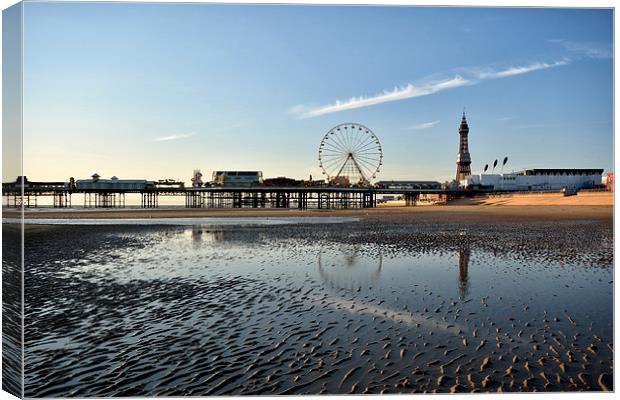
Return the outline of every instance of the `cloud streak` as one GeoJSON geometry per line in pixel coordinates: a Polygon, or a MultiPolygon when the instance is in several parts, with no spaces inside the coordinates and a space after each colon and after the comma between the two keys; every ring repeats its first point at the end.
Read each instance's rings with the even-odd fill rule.
{"type": "Polygon", "coordinates": [[[493,71],[479,72],[477,75],[480,80],[492,79],[496,79],[510,77],[524,74],[536,71],[541,70],[553,68],[560,66],[567,65],[570,60],[566,59],[561,60],[550,63],[537,62],[522,66],[510,67],[506,69],[497,71],[493,71]]]}
{"type": "Polygon", "coordinates": [[[390,102],[431,95],[443,91],[460,87],[475,85],[485,80],[498,79],[520,75],[540,70],[553,68],[569,64],[570,59],[565,59],[549,63],[541,62],[536,62],[525,65],[511,67],[499,70],[470,70],[464,75],[457,74],[453,77],[441,80],[427,81],[421,84],[414,84],[410,83],[401,87],[396,87],[392,90],[387,90],[373,96],[365,96],[353,97],[344,101],[338,100],[334,103],[316,107],[301,105],[293,106],[288,112],[296,115],[300,118],[311,118],[328,114],[390,102]]]}
{"type": "Polygon", "coordinates": [[[298,106],[292,108],[291,112],[298,115],[302,118],[309,118],[331,113],[375,105],[383,103],[407,99],[429,95],[440,91],[472,84],[469,80],[465,79],[459,75],[456,75],[452,78],[433,82],[417,86],[412,84],[408,84],[402,87],[397,87],[390,91],[384,91],[383,93],[368,97],[353,97],[345,101],[336,101],[335,103],[313,108],[298,106]]]}
{"type": "Polygon", "coordinates": [[[411,129],[416,130],[422,130],[431,128],[435,126],[441,122],[438,120],[434,121],[419,124],[411,127],[411,129]]]}
{"type": "Polygon", "coordinates": [[[159,137],[152,140],[156,142],[170,141],[182,139],[191,137],[195,135],[195,133],[190,133],[186,134],[177,134],[163,137],[159,137]]]}
{"type": "Polygon", "coordinates": [[[596,43],[590,42],[577,42],[569,41],[558,39],[553,39],[548,41],[551,43],[557,43],[563,46],[567,50],[571,52],[580,54],[589,58],[598,59],[609,59],[613,57],[611,45],[604,45],[596,43]]]}

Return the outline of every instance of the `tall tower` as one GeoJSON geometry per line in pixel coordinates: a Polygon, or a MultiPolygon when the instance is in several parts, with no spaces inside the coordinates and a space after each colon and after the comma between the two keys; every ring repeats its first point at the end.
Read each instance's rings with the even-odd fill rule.
{"type": "Polygon", "coordinates": [[[456,180],[460,181],[471,175],[471,170],[470,166],[471,162],[471,159],[468,146],[468,137],[469,129],[464,111],[463,114],[459,129],[460,141],[459,151],[457,155],[456,165],[457,164],[456,180]]]}

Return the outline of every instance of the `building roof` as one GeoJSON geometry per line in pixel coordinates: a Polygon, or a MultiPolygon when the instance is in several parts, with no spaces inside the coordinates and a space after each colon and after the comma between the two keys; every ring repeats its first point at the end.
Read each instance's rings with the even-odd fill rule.
{"type": "Polygon", "coordinates": [[[536,169],[529,169],[517,172],[514,174],[523,175],[595,175],[603,173],[603,169],[571,169],[553,168],[549,169],[541,168],[536,169]]]}
{"type": "Polygon", "coordinates": [[[441,184],[440,182],[434,181],[411,180],[396,180],[388,181],[385,180],[376,182],[375,184],[388,186],[389,185],[415,186],[440,186],[441,184]]]}
{"type": "Polygon", "coordinates": [[[244,175],[253,175],[262,174],[262,171],[214,171],[214,173],[219,175],[224,174],[237,176],[244,175]]]}
{"type": "Polygon", "coordinates": [[[120,179],[116,178],[118,179],[100,179],[96,181],[94,181],[91,179],[79,179],[74,181],[77,183],[95,183],[102,184],[107,183],[112,184],[143,183],[149,182],[148,180],[142,179],[120,179]]]}

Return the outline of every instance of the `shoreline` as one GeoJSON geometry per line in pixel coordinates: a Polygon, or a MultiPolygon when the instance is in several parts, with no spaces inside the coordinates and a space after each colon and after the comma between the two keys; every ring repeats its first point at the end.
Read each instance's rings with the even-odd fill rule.
{"type": "MultiPolygon", "coordinates": [[[[55,210],[24,210],[24,219],[153,219],[182,218],[266,218],[301,217],[367,217],[373,219],[392,221],[400,217],[408,219],[423,220],[446,220],[483,222],[489,218],[495,221],[499,219],[522,220],[539,219],[550,220],[584,219],[611,220],[613,216],[613,205],[571,205],[567,206],[533,205],[495,206],[477,205],[450,205],[442,206],[386,207],[359,209],[300,210],[296,209],[134,209],[76,209],[59,211],[55,210]]],[[[21,211],[3,209],[2,216],[9,219],[21,218],[21,211]]]]}

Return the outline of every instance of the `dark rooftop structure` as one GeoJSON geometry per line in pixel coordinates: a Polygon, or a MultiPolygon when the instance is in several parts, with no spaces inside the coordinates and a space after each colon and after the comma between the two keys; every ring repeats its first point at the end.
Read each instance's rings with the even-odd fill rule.
{"type": "Polygon", "coordinates": [[[436,189],[441,188],[441,183],[436,181],[410,180],[393,180],[389,181],[379,181],[374,184],[378,187],[394,189],[436,189]]]}
{"type": "Polygon", "coordinates": [[[602,175],[604,169],[529,169],[521,171],[514,173],[520,175],[583,175],[602,175]]]}

